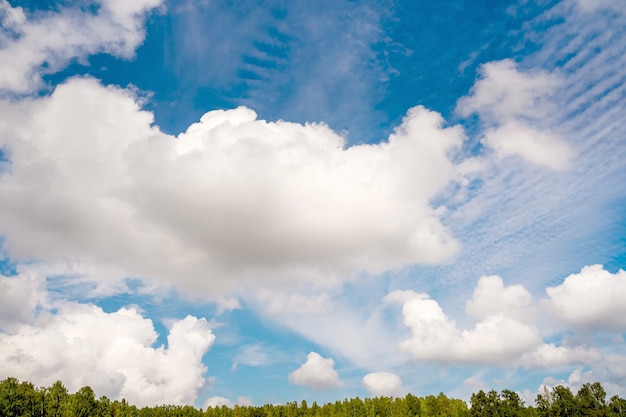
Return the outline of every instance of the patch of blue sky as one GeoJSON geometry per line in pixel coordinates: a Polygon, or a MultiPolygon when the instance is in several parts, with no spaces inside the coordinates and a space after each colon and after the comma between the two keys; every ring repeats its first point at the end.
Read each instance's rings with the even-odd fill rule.
{"type": "Polygon", "coordinates": [[[519,49],[521,24],[542,9],[535,5],[511,9],[516,2],[459,2],[452,4],[397,3],[388,8],[373,2],[346,5],[342,2],[315,6],[297,2],[286,6],[281,4],[247,7],[212,2],[208,4],[188,4],[184,7],[171,6],[168,14],[152,13],[146,25],[147,38],[132,60],[121,60],[102,53],[89,57],[87,65],[75,62],[64,70],[45,77],[52,86],[74,74],[90,74],[107,84],[134,85],[153,94],[145,107],[155,113],[156,123],[163,131],[176,134],[182,131],[207,111],[246,104],[267,120],[281,119],[298,122],[322,121],[339,131],[348,132],[350,143],[383,141],[410,107],[420,104],[442,113],[447,120],[455,121],[454,109],[457,99],[467,93],[474,81],[477,66],[485,62],[509,57],[519,49]]]}
{"type": "MultiPolygon", "coordinates": [[[[17,263],[8,258],[4,257],[0,260],[0,274],[6,276],[13,276],[17,274],[17,263]]],[[[4,239],[0,238],[0,244],[4,239]]],[[[1,248],[1,243],[0,246],[1,248]]]]}
{"type": "MultiPolygon", "coordinates": [[[[214,386],[207,390],[205,394],[207,398],[216,395],[225,397],[235,401],[238,396],[250,397],[255,404],[280,403],[302,399],[307,390],[288,384],[288,374],[298,368],[310,351],[315,351],[327,358],[327,354],[319,346],[289,330],[263,319],[252,310],[245,308],[229,311],[216,318],[216,325],[213,331],[216,336],[216,342],[204,359],[208,369],[208,375],[215,376],[214,386]]],[[[336,392],[324,398],[330,399],[336,397],[336,392]]],[[[200,397],[198,402],[204,401],[200,397]]]]}

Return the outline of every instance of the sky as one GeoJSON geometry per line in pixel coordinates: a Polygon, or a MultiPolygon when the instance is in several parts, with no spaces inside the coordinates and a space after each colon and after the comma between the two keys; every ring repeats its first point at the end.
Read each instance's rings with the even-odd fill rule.
{"type": "Polygon", "coordinates": [[[301,401],[324,403],[353,397],[445,394],[466,400],[477,390],[515,390],[531,405],[540,389],[561,384],[576,390],[585,382],[601,382],[608,394],[626,397],[626,3],[621,0],[348,1],[0,0],[0,379],[12,376],[45,387],[60,379],[72,392],[88,384],[100,395],[146,407],[159,404],[258,405],[301,401]]]}

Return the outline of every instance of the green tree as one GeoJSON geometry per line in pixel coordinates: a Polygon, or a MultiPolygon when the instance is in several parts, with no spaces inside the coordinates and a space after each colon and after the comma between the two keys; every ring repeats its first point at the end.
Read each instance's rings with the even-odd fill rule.
{"type": "Polygon", "coordinates": [[[98,403],[96,400],[94,392],[91,387],[86,386],[79,389],[72,397],[72,409],[74,417],[99,417],[99,408],[98,403]]]}
{"type": "Polygon", "coordinates": [[[47,391],[45,398],[45,408],[47,417],[60,417],[64,415],[64,411],[68,408],[69,404],[68,391],[61,381],[56,381],[47,391]]]}
{"type": "Polygon", "coordinates": [[[579,390],[576,396],[579,414],[583,416],[597,417],[598,416],[605,416],[607,412],[606,393],[600,383],[594,382],[593,384],[585,383],[579,390]]]}
{"type": "Polygon", "coordinates": [[[610,398],[611,399],[608,405],[607,416],[612,417],[626,417],[626,400],[616,395],[610,398]]]}
{"type": "Polygon", "coordinates": [[[413,417],[418,416],[421,414],[421,404],[419,399],[415,396],[409,393],[405,396],[404,401],[406,405],[406,408],[409,414],[409,417],[413,417]]]}
{"type": "Polygon", "coordinates": [[[23,407],[22,400],[19,396],[19,381],[15,378],[10,377],[0,382],[0,415],[8,417],[17,417],[21,416],[23,407]]]}

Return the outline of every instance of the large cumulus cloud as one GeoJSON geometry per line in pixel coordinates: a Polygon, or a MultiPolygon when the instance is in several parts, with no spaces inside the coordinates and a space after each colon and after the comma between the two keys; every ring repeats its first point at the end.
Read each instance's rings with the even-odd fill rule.
{"type": "Polygon", "coordinates": [[[178,137],[165,135],[152,125],[152,114],[141,110],[133,91],[103,86],[90,78],[75,78],[58,87],[51,96],[22,102],[1,101],[0,136],[8,160],[0,179],[0,234],[6,237],[6,247],[13,258],[93,263],[116,267],[130,276],[163,278],[197,294],[217,294],[253,278],[274,282],[313,282],[317,285],[330,285],[359,271],[380,272],[412,263],[437,263],[452,256],[459,246],[439,220],[439,213],[430,202],[456,176],[451,154],[461,144],[463,133],[459,127],[444,128],[440,115],[420,107],[411,109],[387,143],[346,147],[343,138],[324,125],[258,121],[254,112],[246,108],[209,112],[178,137]]]}

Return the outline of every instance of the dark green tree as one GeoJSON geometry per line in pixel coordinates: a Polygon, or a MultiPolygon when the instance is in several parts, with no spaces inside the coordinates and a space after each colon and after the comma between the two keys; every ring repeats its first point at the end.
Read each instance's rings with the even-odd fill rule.
{"type": "Polygon", "coordinates": [[[68,391],[61,381],[57,381],[46,391],[45,402],[46,417],[60,417],[66,414],[64,411],[68,409],[69,404],[68,391]]]}
{"type": "Polygon", "coordinates": [[[94,392],[91,387],[86,386],[79,389],[76,393],[72,395],[72,409],[74,417],[99,417],[99,406],[96,400],[94,392]]]}
{"type": "Polygon", "coordinates": [[[616,395],[610,398],[611,399],[608,405],[607,416],[612,417],[626,417],[626,400],[616,395]]]}
{"type": "Polygon", "coordinates": [[[606,393],[600,383],[594,382],[593,384],[585,383],[579,390],[576,396],[576,400],[577,402],[579,415],[592,417],[605,416],[607,412],[606,393]]]}

